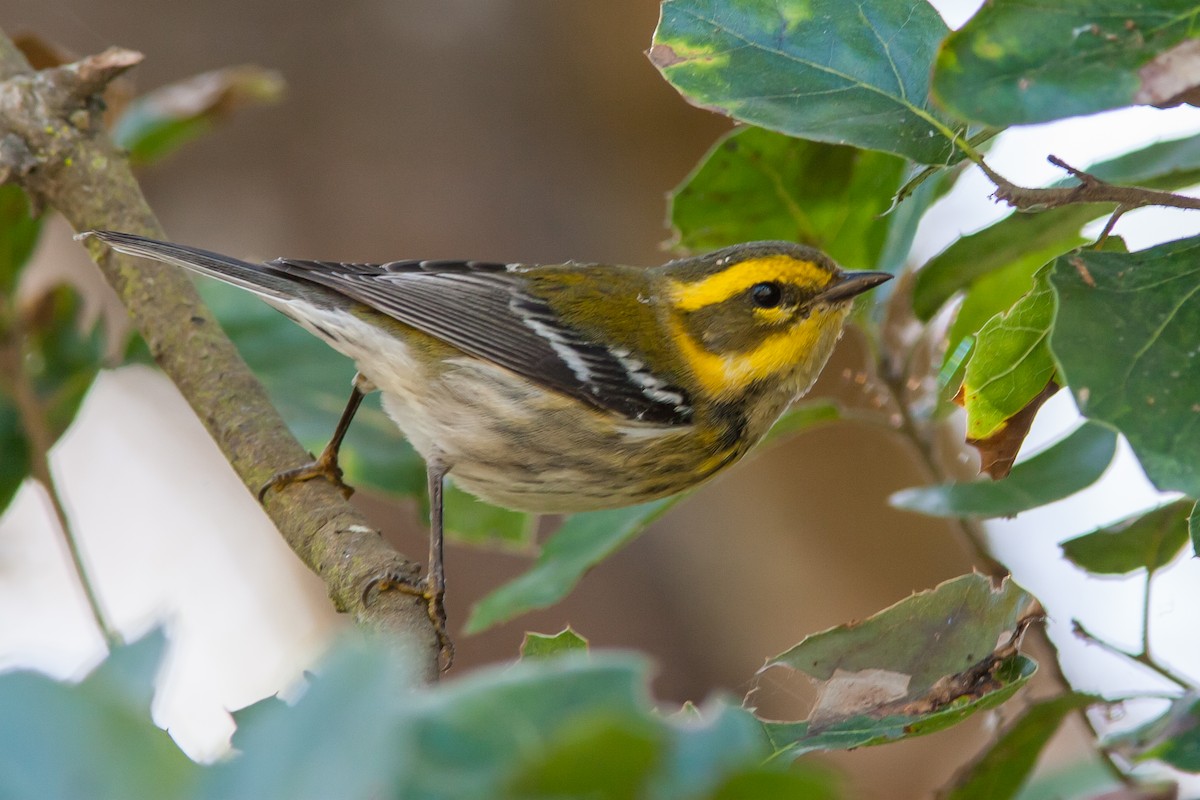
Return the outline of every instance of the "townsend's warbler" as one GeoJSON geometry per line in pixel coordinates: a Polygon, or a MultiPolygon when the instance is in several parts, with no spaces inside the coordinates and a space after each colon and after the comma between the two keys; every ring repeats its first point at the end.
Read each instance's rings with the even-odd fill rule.
{"type": "Polygon", "coordinates": [[[891,278],[881,272],[845,272],[816,249],[785,242],[752,242],[650,268],[573,263],[541,266],[453,261],[399,261],[376,265],[281,259],[258,265],[189,247],[111,231],[91,231],[115,250],[182,266],[247,289],[356,362],[359,371],[349,404],[333,438],[317,462],[276,476],[266,488],[321,475],[345,488],[336,462],[338,445],[365,391],[379,388],[385,409],[427,463],[431,502],[431,564],[421,592],[444,636],[441,485],[448,472],[459,486],[484,500],[513,509],[540,512],[571,512],[629,505],[676,493],[711,477],[744,456],[794,399],[809,389],[841,334],[853,297],[891,278]]]}

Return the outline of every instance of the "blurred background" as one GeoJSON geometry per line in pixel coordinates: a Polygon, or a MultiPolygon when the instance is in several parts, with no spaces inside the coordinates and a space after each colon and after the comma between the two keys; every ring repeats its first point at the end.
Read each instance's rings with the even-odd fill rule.
{"type": "MultiPolygon", "coordinates": [[[[666,259],[665,193],[681,181],[730,122],[685,104],[643,57],[659,14],[656,0],[566,3],[549,0],[351,0],[347,2],[227,0],[165,5],[159,0],[8,0],[0,24],[9,35],[29,31],[81,55],[117,44],[147,55],[132,76],[141,91],[218,67],[249,62],[280,70],[289,85],[283,104],[246,112],[142,175],[146,194],[172,239],[250,258],[288,256],[363,261],[409,258],[467,258],[527,262],[578,260],[652,264],[666,259]]],[[[971,570],[970,552],[952,525],[888,508],[889,493],[928,480],[902,440],[883,431],[842,423],[811,431],[733,470],[669,514],[638,540],[595,570],[563,604],[475,637],[457,636],[456,673],[515,655],[525,629],[553,634],[569,622],[596,647],[636,648],[659,665],[653,693],[665,703],[747,693],[761,664],[811,632],[868,615],[910,594],[971,570]]],[[[163,622],[174,642],[155,716],[194,758],[218,757],[233,726],[224,713],[292,685],[346,621],[333,612],[320,585],[291,554],[167,381],[146,367],[131,367],[103,374],[53,459],[106,609],[128,637],[163,622]]],[[[0,522],[0,665],[34,666],[57,675],[77,675],[100,657],[101,650],[43,497],[28,485],[0,522]]],[[[989,722],[973,720],[945,734],[837,756],[862,797],[925,797],[984,743],[989,722]]],[[[447,555],[452,635],[475,600],[529,566],[529,556],[450,546],[447,555]]],[[[1049,151],[1081,165],[1125,146],[1116,133],[1102,140],[1075,132],[1056,150],[1043,133],[1001,144],[994,162],[1012,178],[1035,183],[1058,177],[1041,162],[1049,151]]],[[[914,264],[1003,211],[990,203],[985,181],[968,179],[921,232],[914,264]]],[[[415,507],[360,493],[353,499],[404,553],[424,554],[425,530],[415,507]]],[[[861,345],[849,335],[815,390],[858,406],[866,401],[852,376],[864,366],[861,345]]],[[[1049,519],[1005,535],[1009,547],[1048,559],[1057,542],[1088,528],[1049,519]]],[[[92,267],[61,221],[46,231],[39,259],[51,268],[87,272],[92,267]]],[[[979,3],[935,2],[954,25],[979,3]]],[[[1155,124],[1157,136],[1199,127],[1194,119],[1155,124]]],[[[1017,576],[1036,593],[1063,578],[1017,576]]],[[[1049,422],[1034,431],[1034,444],[1055,433],[1049,422]]],[[[1135,474],[1121,484],[1150,498],[1135,474]]],[[[807,687],[775,688],[802,701],[807,687]]],[[[1059,744],[1069,761],[1073,730],[1059,744]]],[[[1150,135],[1135,122],[1128,141],[1150,135]]]]}

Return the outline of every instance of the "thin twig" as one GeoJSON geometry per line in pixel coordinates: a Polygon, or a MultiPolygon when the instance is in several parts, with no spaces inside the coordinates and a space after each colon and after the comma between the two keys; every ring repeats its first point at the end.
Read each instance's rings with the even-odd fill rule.
{"type": "Polygon", "coordinates": [[[44,414],[44,404],[39,401],[24,364],[24,327],[19,320],[13,320],[6,345],[2,349],[3,372],[9,377],[9,385],[21,424],[29,444],[30,474],[44,489],[50,501],[73,564],[77,579],[83,590],[88,607],[99,631],[109,649],[122,643],[120,635],[108,622],[76,536],[50,468],[48,455],[54,439],[44,414]]]}
{"type": "Polygon", "coordinates": [[[1089,631],[1077,620],[1072,620],[1072,628],[1075,635],[1086,642],[1095,645],[1105,651],[1140,664],[1185,690],[1190,690],[1196,687],[1194,683],[1178,675],[1151,657],[1147,652],[1133,653],[1110,643],[1096,636],[1089,631]]]}
{"type": "Polygon", "coordinates": [[[1050,155],[1046,159],[1079,180],[1079,185],[1068,187],[1023,187],[1013,183],[995,171],[981,158],[975,162],[996,187],[993,197],[1021,211],[1042,211],[1073,204],[1110,202],[1117,204],[1120,211],[1118,217],[1126,211],[1146,206],[1161,206],[1184,209],[1200,210],[1200,199],[1174,193],[1138,187],[1114,185],[1084,171],[1074,168],[1056,156],[1050,155]]]}

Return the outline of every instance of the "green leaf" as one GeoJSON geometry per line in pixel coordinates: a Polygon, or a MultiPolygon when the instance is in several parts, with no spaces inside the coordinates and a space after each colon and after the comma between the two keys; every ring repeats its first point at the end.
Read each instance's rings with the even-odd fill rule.
{"type": "Polygon", "coordinates": [[[950,792],[938,796],[951,800],[972,800],[977,797],[992,800],[1004,800],[1015,797],[1032,772],[1038,758],[1067,715],[1102,700],[1093,696],[1074,693],[1067,693],[1032,705],[1022,712],[1019,718],[1009,726],[992,746],[962,774],[956,778],[950,792]]]}
{"type": "Polygon", "coordinates": [[[0,369],[20,370],[18,374],[0,373],[0,481],[0,512],[6,507],[30,471],[34,440],[29,436],[30,425],[36,426],[47,447],[56,442],[72,422],[101,365],[104,344],[98,324],[93,324],[90,331],[81,330],[82,302],[74,290],[66,286],[59,286],[46,292],[28,307],[22,309],[18,338],[14,334],[6,344],[0,331],[0,347],[9,347],[20,357],[3,360],[0,369]],[[32,419],[25,419],[13,394],[15,386],[29,393],[32,419]]]}
{"type": "Polygon", "coordinates": [[[960,516],[989,517],[1010,516],[1066,497],[1093,484],[1107,468],[1116,450],[1116,435],[1108,428],[1092,423],[1084,423],[1067,436],[1030,458],[1017,464],[1007,478],[999,481],[983,480],[902,490],[892,495],[890,501],[893,506],[935,516],[960,516]]]}
{"type": "Polygon", "coordinates": [[[947,163],[954,153],[947,126],[938,117],[929,100],[930,71],[936,47],[949,31],[939,15],[925,0],[863,0],[853,3],[831,0],[754,0],[734,4],[717,0],[665,0],[649,56],[666,78],[690,103],[752,124],[802,138],[894,153],[927,164],[947,163]]]}
{"type": "Polygon", "coordinates": [[[1193,35],[1200,5],[1184,0],[1148,0],[1134,4],[1125,0],[1069,0],[1032,7],[1023,0],[996,0],[988,3],[961,28],[947,37],[937,56],[932,89],[939,102],[959,117],[993,126],[1042,122],[1140,103],[1162,104],[1196,84],[1179,66],[1159,65],[1158,76],[1148,62],[1193,35]],[[1174,83],[1162,70],[1176,70],[1174,83]]]}
{"type": "Polygon", "coordinates": [[[137,643],[114,651],[108,663],[78,684],[61,683],[33,672],[11,672],[0,676],[0,774],[0,797],[125,799],[135,797],[186,797],[200,770],[149,717],[148,700],[162,645],[162,635],[155,633],[137,643]]]}
{"type": "Polygon", "coordinates": [[[948,677],[958,675],[992,654],[999,639],[1017,631],[1019,622],[1028,610],[1033,598],[1008,578],[996,587],[986,575],[973,573],[940,583],[936,588],[912,595],[862,621],[810,635],[795,646],[767,662],[766,668],[781,665],[803,672],[816,680],[826,682],[875,669],[904,676],[904,689],[891,701],[915,702],[948,677]]]}
{"type": "Polygon", "coordinates": [[[1117,428],[1126,436],[1151,481],[1162,490],[1179,490],[1194,498],[1200,495],[1200,402],[1200,273],[1200,237],[1172,242],[1134,253],[1082,252],[1057,259],[1051,278],[1059,306],[1050,345],[1082,414],[1117,428]]]}
{"type": "Polygon", "coordinates": [[[760,770],[735,774],[729,778],[712,794],[707,796],[709,800],[745,800],[750,797],[756,800],[837,800],[844,797],[839,778],[832,770],[822,770],[815,764],[806,763],[802,766],[795,766],[791,772],[772,772],[760,770]]]}
{"type": "Polygon", "coordinates": [[[167,651],[167,639],[163,629],[159,627],[153,629],[136,641],[116,648],[107,657],[87,678],[87,684],[112,699],[120,699],[132,710],[139,710],[149,718],[151,710],[151,703],[155,693],[155,683],[167,651]]]}
{"type": "Polygon", "coordinates": [[[571,515],[557,532],[546,542],[538,559],[531,569],[483,598],[472,610],[465,627],[466,633],[477,633],[534,609],[547,607],[557,602],[569,592],[588,570],[632,540],[685,495],[677,495],[631,507],[571,515]]]}
{"type": "Polygon", "coordinates": [[[574,631],[572,627],[568,626],[557,634],[553,635],[548,635],[531,632],[526,632],[520,650],[522,659],[555,657],[563,654],[575,652],[588,652],[588,641],[574,631]]]}
{"type": "Polygon", "coordinates": [[[994,665],[992,672],[993,683],[986,692],[975,698],[962,696],[945,707],[928,713],[908,715],[896,714],[881,717],[862,715],[818,725],[805,721],[789,723],[764,722],[764,728],[775,750],[793,757],[815,752],[852,749],[882,744],[937,732],[955,726],[976,713],[997,707],[1009,699],[1026,684],[1036,671],[1037,663],[1022,655],[1015,655],[994,665]]]}
{"type": "Polygon", "coordinates": [[[1035,253],[1035,258],[1019,259],[1008,266],[982,276],[971,283],[946,335],[946,341],[949,345],[942,368],[949,366],[957,348],[969,339],[973,342],[974,337],[987,322],[997,315],[1009,309],[1033,287],[1033,276],[1046,263],[1035,253]]]}
{"type": "Polygon", "coordinates": [[[1188,525],[1194,553],[1200,557],[1200,502],[1197,502],[1193,507],[1188,520],[1188,525]]]}
{"type": "Polygon", "coordinates": [[[30,444],[18,410],[10,397],[0,391],[0,450],[4,455],[0,460],[0,514],[8,506],[31,470],[30,444]]]}
{"type": "MultiPolygon", "coordinates": [[[[1122,183],[1167,190],[1188,187],[1200,182],[1200,134],[1177,139],[1154,143],[1143,148],[1088,167],[1086,172],[1100,179],[1112,183],[1122,183]]],[[[1071,178],[1066,178],[1059,184],[1068,185],[1078,182],[1071,178]]]]}
{"type": "Polygon", "coordinates": [[[920,320],[927,321],[956,293],[983,277],[1002,268],[1024,269],[1031,273],[1055,257],[1074,248],[1084,241],[1079,232],[1083,225],[1111,210],[1100,203],[1068,206],[1035,214],[1013,214],[990,226],[959,239],[928,262],[917,272],[913,289],[913,309],[920,320]]]}
{"type": "Polygon", "coordinates": [[[528,552],[535,544],[538,516],[495,506],[480,500],[455,486],[451,479],[444,488],[444,524],[448,535],[455,540],[479,547],[493,547],[507,551],[528,552]]]}
{"type": "Polygon", "coordinates": [[[1200,773],[1200,695],[1193,691],[1175,699],[1162,716],[1128,733],[1110,739],[1105,743],[1106,747],[1134,761],[1158,760],[1185,772],[1200,773]]]}
{"type": "MultiPolygon", "coordinates": [[[[557,750],[568,736],[585,739],[599,727],[621,726],[644,732],[649,702],[644,690],[646,663],[629,657],[596,656],[525,661],[508,668],[485,670],[416,697],[412,712],[400,721],[401,741],[394,754],[404,765],[392,794],[401,797],[446,798],[503,796],[523,772],[535,769],[546,761],[556,762],[563,754],[557,750]]],[[[607,738],[602,742],[617,748],[638,745],[607,738]]],[[[589,772],[589,777],[603,783],[608,777],[589,772]]],[[[609,752],[613,766],[621,762],[617,754],[609,752]]],[[[636,766],[625,749],[626,767],[636,766]]]]}
{"type": "Polygon", "coordinates": [[[886,154],[798,139],[753,127],[736,130],[722,138],[670,197],[670,219],[677,235],[677,245],[688,250],[715,249],[740,242],[778,239],[798,242],[821,249],[847,269],[873,269],[878,264],[890,223],[883,215],[889,208],[904,171],[905,160],[886,154]]]}
{"type": "Polygon", "coordinates": [[[811,635],[765,665],[764,670],[779,666],[791,667],[818,682],[818,699],[806,722],[768,724],[768,732],[776,749],[803,752],[815,749],[840,749],[902,738],[953,724],[984,705],[1002,701],[1036,668],[1016,655],[1014,646],[1033,599],[1009,579],[995,587],[988,577],[975,573],[942,583],[933,590],[917,593],[865,620],[811,635]]]}
{"type": "Polygon", "coordinates": [[[980,440],[992,438],[1016,415],[1044,391],[1047,384],[1055,376],[1056,368],[1048,343],[1050,329],[1054,320],[1054,297],[1049,282],[1049,270],[1045,269],[1036,274],[1033,288],[1015,303],[1008,312],[994,317],[980,329],[971,358],[966,367],[964,382],[964,404],[967,414],[967,439],[980,440]]]}
{"type": "Polygon", "coordinates": [[[74,289],[64,285],[47,292],[25,322],[24,362],[22,366],[31,382],[48,429],[49,443],[55,442],[72,422],[101,365],[104,352],[102,330],[94,320],[90,329],[83,330],[83,302],[74,289]]]}
{"type": "Polygon", "coordinates": [[[252,65],[239,65],[201,74],[157,89],[133,100],[118,119],[112,131],[112,138],[118,146],[128,151],[131,162],[136,165],[147,164],[161,159],[188,142],[210,131],[219,122],[243,107],[276,104],[282,100],[285,84],[279,72],[252,65]]]}
{"type": "Polygon", "coordinates": [[[1195,505],[1194,501],[1183,499],[1126,518],[1118,522],[1064,542],[1060,545],[1066,558],[1079,567],[1095,574],[1126,574],[1142,567],[1154,572],[1174,559],[1188,542],[1188,516],[1195,505]]]}
{"type": "Polygon", "coordinates": [[[402,760],[396,756],[401,736],[395,725],[405,703],[412,701],[403,672],[407,660],[401,652],[390,651],[372,640],[347,639],[324,661],[294,706],[268,699],[240,712],[234,742],[239,754],[206,769],[196,796],[199,800],[225,798],[363,798],[380,796],[393,783],[402,760]]]}
{"type": "Polygon", "coordinates": [[[661,731],[645,720],[614,719],[601,717],[587,720],[579,729],[567,729],[539,760],[524,767],[514,778],[506,796],[514,798],[554,798],[591,797],[635,800],[642,795],[642,790],[661,758],[664,744],[661,731]]]}
{"type": "MultiPolygon", "coordinates": [[[[0,185],[0,305],[6,305],[10,301],[22,269],[32,254],[38,240],[42,223],[40,217],[33,217],[30,205],[24,191],[14,183],[0,185]]],[[[3,321],[10,311],[0,311],[0,334],[4,329],[3,321]]]]}

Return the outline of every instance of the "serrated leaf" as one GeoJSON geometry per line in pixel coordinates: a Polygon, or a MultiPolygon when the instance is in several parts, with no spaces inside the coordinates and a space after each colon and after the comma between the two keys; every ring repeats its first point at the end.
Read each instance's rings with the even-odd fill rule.
{"type": "Polygon", "coordinates": [[[717,142],[693,172],[670,194],[670,220],[677,234],[677,246],[689,250],[715,249],[746,241],[779,239],[798,242],[823,250],[842,266],[853,269],[873,269],[878,264],[891,219],[881,216],[888,210],[906,167],[904,160],[887,154],[793,138],[751,126],[730,133],[717,142]]]}
{"type": "Polygon", "coordinates": [[[11,672],[0,676],[0,765],[0,797],[87,798],[121,800],[133,797],[187,797],[200,769],[182,753],[167,734],[152,724],[148,710],[146,677],[154,672],[157,665],[150,662],[161,646],[161,638],[154,635],[128,647],[135,651],[127,654],[118,649],[112,657],[123,663],[103,666],[78,684],[60,683],[33,672],[11,672]]]}
{"type": "Polygon", "coordinates": [[[677,495],[631,507],[571,515],[544,545],[538,559],[531,569],[487,595],[474,606],[465,627],[466,633],[477,633],[532,610],[552,605],[567,594],[588,570],[631,541],[646,527],[686,495],[677,495]]]}
{"type": "Polygon", "coordinates": [[[238,717],[239,727],[234,739],[239,754],[205,769],[196,797],[200,800],[232,798],[363,798],[381,796],[394,781],[400,764],[398,719],[405,703],[412,701],[403,672],[408,665],[403,653],[393,652],[371,641],[346,641],[326,659],[294,705],[276,702],[259,703],[238,717]]]}
{"type": "Polygon", "coordinates": [[[984,480],[901,490],[889,498],[892,506],[935,516],[958,516],[989,517],[1010,516],[1066,497],[1093,484],[1107,468],[1116,451],[1116,435],[1109,428],[1093,423],[1085,423],[1054,444],[1015,466],[1008,477],[1000,481],[984,480]]]}
{"type": "Polygon", "coordinates": [[[962,118],[998,127],[1047,121],[1140,103],[1164,104],[1196,83],[1161,61],[1152,66],[1152,60],[1192,36],[1200,6],[1178,0],[1150,0],[1133,4],[1122,0],[1070,0],[1032,7],[1022,0],[996,0],[988,3],[961,28],[946,38],[937,56],[932,89],[939,102],[962,118]],[[1163,71],[1173,72],[1183,80],[1174,89],[1163,71]]]}
{"type": "Polygon", "coordinates": [[[1057,259],[1050,278],[1059,304],[1050,345],[1082,415],[1118,428],[1126,436],[1151,481],[1161,490],[1178,490],[1196,498],[1200,494],[1200,402],[1200,262],[1200,237],[1172,242],[1134,253],[1082,252],[1057,259]]]}
{"type": "Polygon", "coordinates": [[[1090,695],[1068,693],[1032,705],[1023,711],[1018,719],[1009,725],[997,741],[955,779],[950,791],[939,796],[949,800],[973,800],[978,797],[992,800],[1005,800],[1016,796],[1032,772],[1038,758],[1067,715],[1101,701],[1101,699],[1090,695]]]}
{"type": "Polygon", "coordinates": [[[935,49],[948,30],[938,13],[924,0],[864,0],[852,4],[834,0],[755,0],[733,4],[716,0],[666,0],[649,56],[666,78],[691,103],[761,127],[808,139],[894,153],[928,164],[947,163],[954,153],[946,125],[928,101],[930,74],[935,49]]]}
{"type": "Polygon", "coordinates": [[[1173,700],[1168,710],[1160,717],[1128,733],[1109,739],[1105,744],[1107,748],[1135,761],[1158,760],[1183,771],[1195,773],[1200,772],[1200,695],[1193,691],[1173,700]]]}
{"type": "Polygon", "coordinates": [[[1163,567],[1175,558],[1188,541],[1188,519],[1195,501],[1184,499],[1141,513],[1130,516],[1116,523],[1066,541],[1060,545],[1066,558],[1083,569],[1096,574],[1126,574],[1142,567],[1152,571],[1163,567]]]}
{"type": "Polygon", "coordinates": [[[136,641],[116,648],[107,657],[87,678],[89,684],[113,699],[120,699],[132,710],[140,710],[149,718],[155,690],[155,684],[167,650],[167,638],[163,629],[157,626],[136,641]]]}
{"type": "Polygon", "coordinates": [[[568,626],[557,634],[553,635],[548,635],[531,632],[526,632],[520,649],[522,659],[551,657],[574,652],[588,652],[588,641],[574,631],[572,627],[568,626]]]}
{"type": "Polygon", "coordinates": [[[134,99],[117,121],[112,131],[113,141],[128,152],[131,163],[141,165],[159,160],[188,142],[211,130],[213,126],[233,113],[245,107],[276,104],[282,100],[285,85],[280,73],[254,65],[241,65],[207,72],[165,86],[134,99]]]}
{"type": "Polygon", "coordinates": [[[994,317],[980,329],[971,358],[966,367],[963,388],[964,406],[967,412],[967,440],[985,440],[993,437],[1015,416],[1029,405],[1055,376],[1056,367],[1047,342],[1054,319],[1054,295],[1049,283],[1048,268],[1035,275],[1034,286],[1005,313],[994,317]]]}
{"type": "MultiPolygon", "coordinates": [[[[32,216],[28,199],[23,190],[14,183],[0,184],[0,302],[7,304],[11,299],[21,271],[31,255],[36,244],[41,230],[41,218],[32,216]]],[[[3,333],[3,321],[7,312],[0,312],[0,333],[3,333]]]]}

